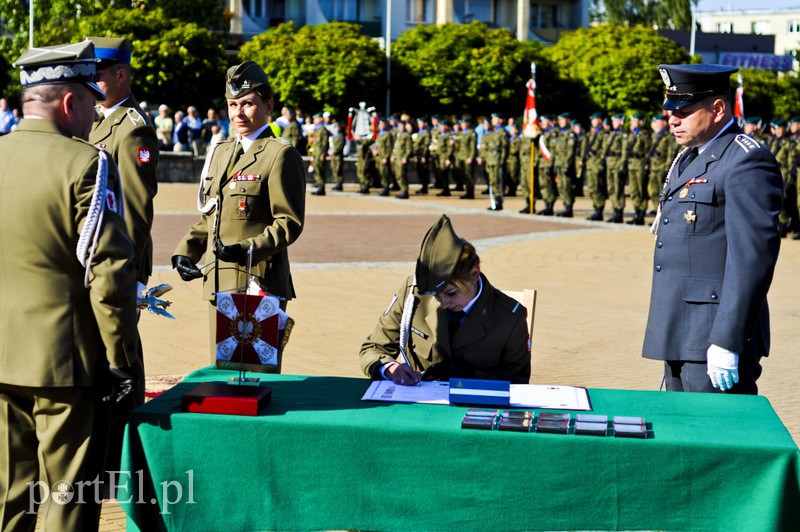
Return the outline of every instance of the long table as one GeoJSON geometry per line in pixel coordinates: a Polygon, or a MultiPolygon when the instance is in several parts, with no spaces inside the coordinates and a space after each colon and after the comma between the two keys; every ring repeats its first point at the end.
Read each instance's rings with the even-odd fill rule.
{"type": "Polygon", "coordinates": [[[181,397],[202,381],[225,381],[236,373],[206,367],[135,411],[127,428],[118,498],[128,517],[128,530],[172,530],[217,531],[338,529],[379,530],[643,530],[800,530],[800,451],[765,397],[594,389],[588,391],[595,414],[643,416],[653,425],[653,438],[644,440],[589,436],[469,430],[459,428],[466,407],[360,401],[369,380],[318,376],[260,375],[272,388],[272,404],[258,417],[181,413],[181,397]]]}

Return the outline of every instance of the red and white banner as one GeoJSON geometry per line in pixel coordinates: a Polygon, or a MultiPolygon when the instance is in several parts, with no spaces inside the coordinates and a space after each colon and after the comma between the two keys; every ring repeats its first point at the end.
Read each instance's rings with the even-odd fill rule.
{"type": "Polygon", "coordinates": [[[523,120],[523,135],[532,139],[536,134],[538,129],[538,116],[536,108],[536,101],[535,92],[536,86],[535,77],[533,77],[526,83],[527,92],[525,108],[523,120]]]}
{"type": "Polygon", "coordinates": [[[737,118],[737,122],[741,125],[743,122],[745,117],[744,114],[744,107],[743,96],[744,92],[743,83],[743,79],[741,73],[739,73],[738,78],[739,87],[736,89],[733,115],[737,118]]]}

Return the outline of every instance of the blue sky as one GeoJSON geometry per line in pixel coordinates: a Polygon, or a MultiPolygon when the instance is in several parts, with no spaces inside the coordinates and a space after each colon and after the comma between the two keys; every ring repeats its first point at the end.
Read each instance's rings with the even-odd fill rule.
{"type": "Polygon", "coordinates": [[[771,8],[783,8],[796,7],[800,11],[800,0],[770,0],[762,4],[749,0],[700,0],[698,4],[698,11],[711,11],[723,9],[732,9],[737,10],[771,8]]]}

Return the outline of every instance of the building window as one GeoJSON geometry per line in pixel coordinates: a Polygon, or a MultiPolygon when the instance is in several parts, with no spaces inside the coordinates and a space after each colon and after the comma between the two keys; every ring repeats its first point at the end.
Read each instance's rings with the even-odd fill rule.
{"type": "Polygon", "coordinates": [[[789,20],[787,26],[787,31],[790,33],[800,33],[800,20],[789,20]]]}
{"type": "Polygon", "coordinates": [[[544,4],[536,3],[532,3],[530,8],[531,18],[531,28],[559,28],[558,5],[546,3],[544,4]]]}
{"type": "Polygon", "coordinates": [[[733,33],[733,22],[717,22],[715,25],[715,29],[717,33],[724,33],[728,34],[733,33]]]}
{"type": "Polygon", "coordinates": [[[767,35],[772,33],[770,23],[767,21],[754,21],[751,25],[751,33],[759,35],[767,35]]]}
{"type": "Polygon", "coordinates": [[[428,0],[407,0],[407,7],[408,23],[419,24],[427,22],[426,17],[428,5],[429,4],[428,0]]]}

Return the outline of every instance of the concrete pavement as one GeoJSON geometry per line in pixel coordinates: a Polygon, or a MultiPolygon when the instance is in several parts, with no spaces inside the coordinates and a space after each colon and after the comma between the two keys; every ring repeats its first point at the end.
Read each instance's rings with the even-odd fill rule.
{"type": "MultiPolygon", "coordinates": [[[[487,212],[488,195],[472,200],[413,195],[410,200],[358,195],[354,184],[341,193],[330,192],[324,197],[307,195],[307,222],[305,232],[289,252],[298,299],[289,302],[288,312],[297,322],[284,355],[283,373],[362,377],[357,360],[358,349],[406,275],[411,272],[423,234],[442,212],[451,216],[457,233],[475,244],[481,256],[483,272],[502,290],[538,289],[533,342],[532,382],[604,388],[658,390],[663,365],[640,357],[650,293],[653,239],[647,228],[585,221],[591,206],[586,198],[578,198],[574,220],[518,214],[523,198],[507,198],[503,212],[487,212]]],[[[201,300],[201,281],[183,282],[169,266],[169,257],[178,240],[199,217],[195,209],[197,185],[162,184],[156,198],[155,247],[157,268],[150,285],[167,282],[175,289],[166,295],[177,321],[143,314],[140,325],[151,388],[161,376],[183,375],[209,364],[206,303],[201,300]]],[[[767,397],[796,441],[800,441],[800,398],[795,390],[800,368],[795,359],[798,343],[795,335],[800,323],[800,241],[784,240],[769,299],[772,319],[772,355],[763,361],[764,373],[759,382],[761,394],[767,397]]],[[[104,505],[101,530],[124,530],[124,515],[114,502],[104,505]]]]}

